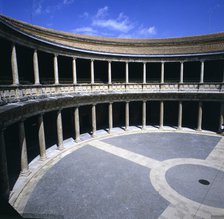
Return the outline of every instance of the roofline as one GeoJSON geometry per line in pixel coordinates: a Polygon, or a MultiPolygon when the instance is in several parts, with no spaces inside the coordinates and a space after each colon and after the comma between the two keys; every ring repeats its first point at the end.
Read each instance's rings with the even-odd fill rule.
{"type": "Polygon", "coordinates": [[[28,23],[20,21],[4,16],[0,15],[0,22],[17,32],[27,37],[44,43],[53,46],[78,52],[91,54],[98,55],[102,55],[115,56],[126,57],[149,58],[155,58],[184,57],[200,56],[211,55],[220,55],[224,54],[224,51],[205,52],[199,53],[187,53],[165,54],[147,54],[125,53],[118,53],[92,50],[79,48],[61,44],[48,40],[36,36],[30,33],[23,31],[6,21],[4,20],[10,20],[42,31],[49,32],[55,34],[61,34],[65,37],[70,37],[81,40],[95,42],[99,43],[114,44],[114,43],[119,44],[119,40],[121,45],[130,44],[148,44],[146,45],[153,44],[165,44],[174,43],[179,44],[199,42],[203,42],[214,41],[218,39],[224,39],[224,33],[219,33],[203,35],[186,37],[171,38],[159,39],[127,39],[111,38],[95,37],[84,35],[78,35],[50,29],[38,26],[32,25],[28,23]],[[210,37],[219,35],[215,39],[210,37]],[[204,39],[200,39],[201,36],[204,39]],[[210,38],[204,38],[208,36],[210,38]]]}

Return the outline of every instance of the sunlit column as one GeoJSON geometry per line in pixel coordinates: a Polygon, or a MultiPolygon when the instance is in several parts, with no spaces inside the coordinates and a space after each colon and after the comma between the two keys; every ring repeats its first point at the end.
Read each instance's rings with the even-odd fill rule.
{"type": "Polygon", "coordinates": [[[24,123],[25,122],[21,121],[19,123],[19,138],[21,153],[21,162],[20,160],[21,166],[21,175],[26,175],[29,171],[28,161],[27,148],[25,132],[24,123]]]}
{"type": "Polygon", "coordinates": [[[18,67],[17,61],[16,48],[14,44],[12,45],[11,58],[11,63],[12,73],[13,85],[18,85],[19,83],[18,67]]]}
{"type": "Polygon", "coordinates": [[[112,82],[111,68],[111,61],[108,61],[108,84],[111,84],[112,82]]]}
{"type": "Polygon", "coordinates": [[[164,70],[165,62],[161,62],[161,83],[164,83],[164,70]]]}
{"type": "Polygon", "coordinates": [[[56,53],[54,56],[54,76],[56,86],[58,84],[59,84],[58,68],[58,59],[56,53]]]}
{"type": "Polygon", "coordinates": [[[96,129],[96,106],[94,103],[92,106],[92,136],[95,137],[96,129]]]}
{"type": "Polygon", "coordinates": [[[77,143],[80,139],[80,130],[79,115],[79,107],[75,107],[74,112],[75,127],[75,140],[77,143]]]}
{"type": "Polygon", "coordinates": [[[144,129],[146,125],[146,103],[145,99],[142,103],[142,129],[144,129]]]}
{"type": "Polygon", "coordinates": [[[146,81],[146,63],[144,61],[143,66],[143,82],[145,85],[146,81]]]}
{"type": "Polygon", "coordinates": [[[7,201],[9,196],[10,187],[9,186],[9,182],[8,171],[7,162],[6,151],[5,142],[4,133],[4,129],[1,128],[0,131],[0,177],[1,181],[0,186],[0,195],[3,199],[7,201]]]}
{"type": "Polygon", "coordinates": [[[182,101],[179,101],[179,105],[178,116],[178,129],[182,129],[182,101]]]}
{"type": "Polygon", "coordinates": [[[199,102],[198,107],[198,120],[197,131],[201,131],[202,129],[202,112],[203,114],[202,109],[202,102],[199,102]]]}
{"type": "Polygon", "coordinates": [[[160,127],[158,128],[162,129],[163,128],[164,118],[164,102],[162,101],[160,101],[160,127]]]}
{"type": "Polygon", "coordinates": [[[109,119],[108,117],[109,121],[109,132],[110,134],[113,127],[113,109],[112,104],[110,101],[108,108],[108,113],[109,119]]]}
{"type": "Polygon", "coordinates": [[[63,130],[62,121],[62,117],[61,110],[58,110],[57,113],[57,138],[58,140],[57,145],[59,150],[63,150],[64,149],[63,142],[63,130]]]}
{"type": "Polygon", "coordinates": [[[36,85],[40,84],[39,75],[39,70],[38,57],[37,50],[34,50],[33,57],[33,61],[34,75],[34,84],[36,85]]]}
{"type": "Polygon", "coordinates": [[[220,127],[219,125],[220,129],[223,123],[224,125],[224,103],[222,102],[221,101],[220,108],[220,127]]]}
{"type": "Polygon", "coordinates": [[[77,58],[73,57],[72,64],[73,69],[72,67],[73,71],[73,84],[77,84],[77,72],[76,63],[76,59],[77,58]]]}
{"type": "Polygon", "coordinates": [[[43,114],[40,114],[38,117],[38,129],[39,127],[38,132],[39,146],[40,154],[40,158],[41,160],[45,160],[46,158],[46,147],[45,134],[44,127],[43,114]]]}
{"type": "Polygon", "coordinates": [[[200,79],[200,83],[204,83],[204,61],[201,61],[201,66],[200,79]]]}
{"type": "Polygon", "coordinates": [[[129,82],[129,70],[128,66],[129,68],[128,64],[130,63],[126,62],[126,72],[125,77],[126,81],[125,79],[126,83],[127,85],[129,82]]]}
{"type": "Polygon", "coordinates": [[[180,83],[183,83],[183,79],[184,67],[184,62],[180,62],[180,83]]]}
{"type": "Polygon", "coordinates": [[[94,84],[94,60],[91,60],[91,84],[94,84]]]}
{"type": "Polygon", "coordinates": [[[125,130],[128,130],[129,126],[129,102],[126,102],[125,105],[125,130]]]}

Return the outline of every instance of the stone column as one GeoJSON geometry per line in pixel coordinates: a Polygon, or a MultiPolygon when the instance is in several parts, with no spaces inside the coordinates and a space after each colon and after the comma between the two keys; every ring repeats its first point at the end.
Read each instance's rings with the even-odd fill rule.
{"type": "Polygon", "coordinates": [[[222,83],[224,83],[224,65],[222,70],[223,74],[223,78],[222,83]]]}
{"type": "Polygon", "coordinates": [[[108,84],[111,84],[112,82],[111,68],[111,61],[108,61],[108,84]]]}
{"type": "Polygon", "coordinates": [[[202,109],[202,102],[199,102],[198,109],[198,120],[197,131],[201,131],[202,129],[202,112],[203,114],[202,109]]]}
{"type": "Polygon", "coordinates": [[[126,68],[125,81],[127,85],[129,82],[129,67],[128,69],[129,65],[128,67],[128,62],[126,62],[126,68]]]}
{"type": "Polygon", "coordinates": [[[18,67],[17,61],[16,48],[14,44],[12,45],[11,60],[12,76],[13,81],[13,85],[18,85],[19,83],[18,67]]]}
{"type": "Polygon", "coordinates": [[[146,103],[145,99],[142,103],[142,129],[144,129],[146,125],[146,103]]]}
{"type": "Polygon", "coordinates": [[[161,62],[161,83],[164,83],[164,70],[165,62],[161,62]]]}
{"type": "Polygon", "coordinates": [[[24,121],[20,121],[19,124],[19,138],[21,153],[21,173],[19,174],[24,175],[28,174],[29,170],[28,161],[27,149],[26,138],[25,134],[24,121]]]}
{"type": "Polygon", "coordinates": [[[62,150],[64,149],[63,142],[63,132],[62,119],[61,110],[58,110],[57,113],[57,136],[58,140],[57,147],[58,145],[58,150],[62,150]]]}
{"type": "Polygon", "coordinates": [[[160,127],[158,128],[162,129],[163,128],[164,118],[164,102],[162,101],[160,101],[160,127]]]}
{"type": "Polygon", "coordinates": [[[73,71],[73,84],[77,84],[77,74],[76,63],[76,59],[77,58],[73,57],[72,64],[73,69],[72,67],[73,71]]]}
{"type": "Polygon", "coordinates": [[[222,102],[221,101],[220,108],[220,123],[219,128],[221,128],[221,125],[224,124],[224,103],[222,102]]]}
{"type": "Polygon", "coordinates": [[[56,53],[54,56],[54,74],[55,84],[58,85],[59,83],[58,68],[58,61],[56,53]]]}
{"type": "Polygon", "coordinates": [[[180,62],[180,82],[178,83],[183,83],[183,79],[184,67],[184,62],[180,62]]]}
{"type": "Polygon", "coordinates": [[[75,127],[75,140],[76,142],[80,141],[80,130],[79,115],[79,107],[75,107],[74,112],[75,127]]]}
{"type": "Polygon", "coordinates": [[[95,137],[96,129],[96,106],[94,103],[92,106],[92,137],[95,137]]]}
{"type": "Polygon", "coordinates": [[[178,118],[178,129],[182,129],[182,101],[179,101],[179,105],[178,118]]]}
{"type": "Polygon", "coordinates": [[[91,60],[91,84],[94,84],[94,60],[91,60]]]}
{"type": "Polygon", "coordinates": [[[144,61],[143,66],[143,84],[145,84],[147,80],[146,77],[146,63],[144,61]]]}
{"type": "Polygon", "coordinates": [[[200,83],[204,83],[204,61],[201,61],[201,66],[200,79],[200,83]]]}
{"type": "Polygon", "coordinates": [[[0,198],[2,198],[6,201],[8,201],[9,194],[10,190],[9,183],[8,171],[7,162],[6,150],[5,143],[4,133],[4,129],[1,128],[0,131],[0,177],[1,181],[0,186],[0,198]]]}
{"type": "Polygon", "coordinates": [[[108,113],[109,125],[109,132],[110,134],[113,127],[113,112],[112,103],[109,103],[108,109],[108,113]]]}
{"type": "Polygon", "coordinates": [[[127,131],[129,127],[129,102],[126,102],[125,107],[125,130],[127,131]]]}
{"type": "Polygon", "coordinates": [[[40,84],[39,75],[39,70],[38,57],[37,50],[34,50],[33,57],[33,61],[34,75],[34,83],[35,85],[39,85],[40,84]]]}
{"type": "Polygon", "coordinates": [[[40,114],[38,117],[38,136],[39,142],[40,158],[41,160],[45,160],[46,158],[46,147],[45,134],[44,127],[43,114],[40,114]]]}

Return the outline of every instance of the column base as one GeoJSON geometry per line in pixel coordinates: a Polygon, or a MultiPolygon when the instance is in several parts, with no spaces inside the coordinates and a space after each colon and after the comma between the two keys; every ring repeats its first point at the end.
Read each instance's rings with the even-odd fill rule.
{"type": "Polygon", "coordinates": [[[58,148],[56,149],[61,151],[65,148],[63,147],[65,146],[61,145],[57,147],[58,148]]]}
{"type": "Polygon", "coordinates": [[[41,156],[39,160],[42,161],[44,161],[48,158],[46,156],[42,156],[42,158],[41,156]]]}
{"type": "Polygon", "coordinates": [[[25,177],[26,177],[32,172],[28,169],[24,170],[20,172],[20,176],[25,177]]]}
{"type": "Polygon", "coordinates": [[[81,142],[80,141],[80,138],[76,138],[75,141],[77,143],[81,142]]]}
{"type": "Polygon", "coordinates": [[[197,128],[196,131],[201,132],[203,130],[201,128],[197,128]]]}

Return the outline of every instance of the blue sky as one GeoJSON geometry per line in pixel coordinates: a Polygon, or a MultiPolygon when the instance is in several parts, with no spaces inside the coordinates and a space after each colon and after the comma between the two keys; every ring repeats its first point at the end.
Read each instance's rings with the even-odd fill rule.
{"type": "Polygon", "coordinates": [[[107,37],[132,38],[165,38],[197,35],[220,32],[224,32],[224,0],[134,0],[46,0],[0,0],[0,13],[7,16],[40,26],[69,32],[107,37]]]}

